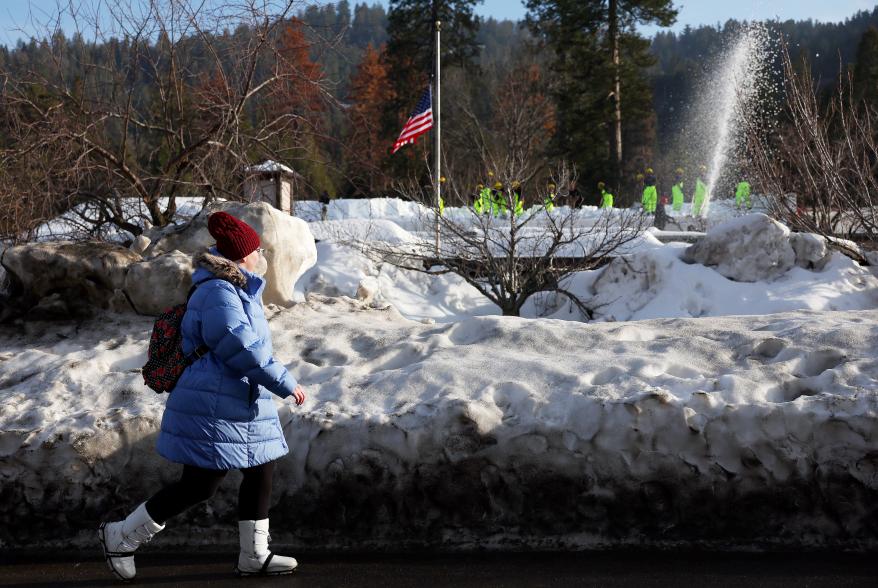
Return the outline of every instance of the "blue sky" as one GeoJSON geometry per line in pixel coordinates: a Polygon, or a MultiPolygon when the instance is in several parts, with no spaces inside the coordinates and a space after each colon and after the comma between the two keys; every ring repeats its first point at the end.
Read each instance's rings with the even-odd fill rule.
{"type": "MultiPolygon", "coordinates": [[[[677,0],[675,4],[679,11],[678,24],[672,28],[679,30],[686,25],[714,24],[731,18],[752,20],[773,18],[801,20],[810,18],[815,20],[836,22],[843,20],[859,10],[870,10],[876,6],[875,0],[677,0]]],[[[522,2],[518,0],[485,0],[479,10],[480,14],[497,18],[521,19],[526,12],[522,2]]]]}
{"type": "MultiPolygon", "coordinates": [[[[802,20],[810,18],[815,20],[836,22],[843,20],[859,10],[870,10],[876,6],[875,0],[678,0],[676,4],[680,11],[678,22],[672,29],[679,30],[686,25],[715,24],[731,18],[742,19],[762,19],[773,18],[802,20]]],[[[16,29],[23,28],[28,35],[34,30],[28,23],[29,11],[42,18],[53,10],[59,0],[0,0],[0,43],[11,44],[23,35],[16,29]]],[[[479,14],[500,19],[522,19],[526,11],[521,0],[485,0],[477,9],[479,14]]],[[[656,29],[647,29],[648,34],[654,33],[656,29]]],[[[350,0],[353,5],[361,0],[350,0]]]]}

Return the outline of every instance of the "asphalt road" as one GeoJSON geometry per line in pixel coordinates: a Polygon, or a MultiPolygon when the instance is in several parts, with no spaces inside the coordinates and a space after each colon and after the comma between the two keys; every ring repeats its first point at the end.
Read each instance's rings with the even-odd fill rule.
{"type": "MultiPolygon", "coordinates": [[[[389,588],[561,586],[582,587],[724,587],[737,588],[784,587],[878,587],[878,555],[818,553],[728,554],[688,552],[597,552],[556,554],[534,553],[407,555],[367,554],[326,554],[298,555],[300,567],[292,576],[241,579],[232,574],[235,553],[207,554],[156,553],[145,550],[137,556],[138,577],[132,584],[147,586],[230,586],[243,584],[252,588],[267,586],[389,588]]],[[[38,554],[0,556],[0,586],[39,587],[91,587],[123,585],[112,577],[104,562],[93,554],[49,554],[50,561],[38,554]]]]}

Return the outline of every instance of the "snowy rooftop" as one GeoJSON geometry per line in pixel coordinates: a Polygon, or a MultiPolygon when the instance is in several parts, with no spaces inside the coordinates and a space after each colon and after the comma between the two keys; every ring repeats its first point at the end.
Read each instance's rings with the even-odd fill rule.
{"type": "Polygon", "coordinates": [[[275,173],[279,172],[291,175],[298,175],[293,169],[281,163],[270,160],[266,160],[265,162],[252,166],[247,167],[245,171],[249,173],[275,173]]]}

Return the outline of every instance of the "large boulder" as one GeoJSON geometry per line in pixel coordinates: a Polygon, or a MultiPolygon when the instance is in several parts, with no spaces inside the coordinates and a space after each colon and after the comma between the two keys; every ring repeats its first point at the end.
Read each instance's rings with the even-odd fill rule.
{"type": "Polygon", "coordinates": [[[55,242],[24,245],[11,247],[3,252],[2,264],[8,273],[17,297],[27,307],[38,307],[41,300],[52,299],[53,312],[59,312],[59,300],[71,314],[87,314],[87,308],[98,308],[117,311],[131,310],[123,293],[128,265],[141,258],[137,254],[117,245],[99,242],[55,242]]]}
{"type": "Polygon", "coordinates": [[[149,260],[145,260],[131,265],[126,276],[124,289],[136,311],[141,314],[156,315],[162,312],[167,307],[185,302],[188,291],[191,286],[191,275],[194,268],[192,256],[176,250],[149,260]]]}
{"type": "Polygon", "coordinates": [[[681,259],[688,263],[698,263],[711,267],[724,276],[732,280],[744,282],[753,282],[776,279],[791,269],[796,264],[796,253],[790,242],[790,232],[787,227],[760,213],[756,213],[733,219],[711,228],[706,235],[684,251],[681,259]]]}
{"type": "MultiPolygon", "coordinates": [[[[315,242],[307,223],[301,219],[288,215],[264,202],[254,203],[219,203],[211,205],[196,216],[186,225],[160,231],[155,229],[147,236],[153,240],[143,254],[146,259],[153,260],[175,251],[193,255],[215,244],[207,229],[207,219],[210,213],[223,210],[247,223],[255,229],[259,235],[268,265],[266,276],[267,283],[263,296],[264,302],[287,306],[293,303],[294,286],[299,277],[316,263],[317,255],[315,242]]],[[[159,276],[174,276],[173,272],[165,271],[173,265],[173,261],[159,266],[163,268],[159,276]]]]}

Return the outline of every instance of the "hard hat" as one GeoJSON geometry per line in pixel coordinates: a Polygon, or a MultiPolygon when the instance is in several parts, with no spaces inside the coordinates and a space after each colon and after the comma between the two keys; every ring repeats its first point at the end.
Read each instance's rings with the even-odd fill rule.
{"type": "Polygon", "coordinates": [[[644,180],[644,175],[640,173],[639,172],[636,176],[636,180],[640,181],[644,180]]]}
{"type": "Polygon", "coordinates": [[[548,188],[554,189],[556,186],[557,185],[553,183],[549,183],[548,186],[548,188]]]}
{"type": "Polygon", "coordinates": [[[707,170],[707,169],[705,165],[700,165],[699,169],[701,170],[699,171],[706,172],[707,170]]]}
{"type": "Polygon", "coordinates": [[[678,168],[674,171],[676,171],[676,174],[681,175],[685,174],[684,173],[684,169],[682,168],[678,168]]]}
{"type": "Polygon", "coordinates": [[[482,189],[484,188],[484,185],[480,183],[480,184],[477,185],[477,188],[481,190],[482,189]]]}
{"type": "Polygon", "coordinates": [[[494,189],[502,189],[503,186],[501,182],[500,183],[499,181],[494,184],[494,189]]]}
{"type": "Polygon", "coordinates": [[[444,183],[446,182],[446,178],[444,176],[440,176],[440,180],[439,178],[440,183],[444,183]]]}
{"type": "Polygon", "coordinates": [[[487,177],[493,177],[494,175],[495,174],[491,171],[488,171],[487,175],[489,176],[487,177]]]}
{"type": "Polygon", "coordinates": [[[653,169],[651,168],[646,168],[646,172],[647,174],[651,174],[654,173],[653,169]]]}
{"type": "Polygon", "coordinates": [[[605,184],[602,180],[600,183],[599,181],[597,185],[599,189],[603,189],[605,188],[605,184]]]}
{"type": "Polygon", "coordinates": [[[512,183],[512,187],[515,188],[516,188],[520,186],[520,182],[518,180],[514,180],[512,183]]]}

